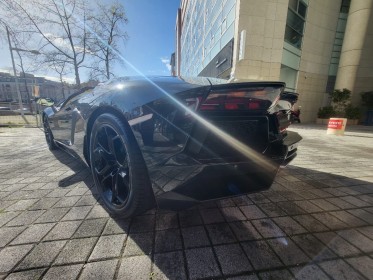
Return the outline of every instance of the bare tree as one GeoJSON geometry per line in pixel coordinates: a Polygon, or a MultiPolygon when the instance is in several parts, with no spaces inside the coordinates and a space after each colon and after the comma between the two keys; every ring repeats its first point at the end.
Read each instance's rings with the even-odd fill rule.
{"type": "Polygon", "coordinates": [[[28,89],[28,87],[26,77],[26,73],[24,67],[23,59],[20,53],[20,51],[17,51],[17,52],[20,62],[19,66],[21,67],[22,72],[22,76],[25,89],[27,98],[27,102],[29,105],[30,112],[33,113],[33,110],[31,102],[30,93],[28,89]]]}
{"type": "Polygon", "coordinates": [[[59,74],[59,79],[61,84],[61,88],[63,99],[66,99],[65,92],[65,83],[64,78],[69,72],[70,74],[67,63],[63,61],[64,62],[59,62],[55,61],[53,62],[52,63],[52,68],[53,68],[55,72],[59,74]]]}
{"type": "Polygon", "coordinates": [[[80,73],[83,67],[90,70],[90,77],[94,79],[106,80],[112,78],[114,64],[121,61],[118,48],[123,45],[129,37],[124,29],[128,21],[123,5],[116,0],[110,4],[102,4],[97,1],[95,5],[85,0],[0,0],[0,19],[9,19],[9,23],[12,27],[14,36],[28,39],[19,39],[20,45],[27,49],[37,49],[42,55],[30,57],[26,60],[33,65],[36,70],[52,70],[57,73],[62,81],[62,77],[71,72],[75,74],[76,83],[79,87],[81,83],[80,73]]]}
{"type": "Polygon", "coordinates": [[[87,0],[31,0],[27,1],[13,0],[2,0],[12,17],[18,21],[19,28],[21,32],[35,34],[33,42],[39,45],[40,52],[44,54],[42,58],[42,62],[50,66],[55,65],[70,65],[74,71],[76,84],[80,86],[80,70],[87,56],[88,48],[89,31],[86,25],[89,11],[87,0]]]}
{"type": "Polygon", "coordinates": [[[123,5],[116,0],[114,3],[108,6],[97,2],[98,11],[90,17],[90,21],[92,28],[93,41],[90,45],[90,53],[93,57],[93,63],[87,68],[91,69],[90,77],[95,78],[103,78],[106,80],[110,79],[113,75],[112,69],[115,62],[121,62],[119,55],[118,47],[128,39],[128,36],[124,28],[128,21],[123,5]]]}

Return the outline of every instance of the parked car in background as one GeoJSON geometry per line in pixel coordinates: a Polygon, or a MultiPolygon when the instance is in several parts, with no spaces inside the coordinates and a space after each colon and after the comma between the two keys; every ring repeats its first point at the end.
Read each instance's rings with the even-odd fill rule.
{"type": "Polygon", "coordinates": [[[43,114],[44,132],[50,149],[54,149],[59,145],[73,150],[84,159],[90,167],[98,193],[107,209],[112,214],[127,217],[141,213],[155,206],[177,210],[192,206],[202,201],[238,195],[267,189],[271,186],[279,168],[286,165],[296,156],[297,146],[301,138],[298,134],[287,130],[290,123],[288,116],[289,101],[282,98],[285,86],[283,82],[265,82],[227,83],[222,80],[202,78],[185,79],[173,77],[125,77],[112,80],[93,89],[85,89],[71,96],[58,106],[47,107],[43,114]]]}
{"type": "Polygon", "coordinates": [[[43,106],[52,106],[54,104],[54,100],[51,98],[35,98],[35,102],[38,104],[42,105],[43,106]]]}

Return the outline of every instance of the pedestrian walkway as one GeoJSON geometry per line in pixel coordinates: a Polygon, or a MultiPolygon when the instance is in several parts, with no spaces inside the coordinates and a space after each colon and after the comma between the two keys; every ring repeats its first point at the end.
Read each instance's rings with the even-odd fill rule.
{"type": "Polygon", "coordinates": [[[112,219],[96,199],[95,191],[88,167],[62,151],[48,151],[42,131],[36,128],[0,128],[0,279],[77,279],[295,279],[373,279],[373,135],[371,129],[348,128],[345,136],[326,135],[326,128],[320,125],[294,125],[293,129],[303,136],[298,156],[287,168],[281,170],[270,190],[229,199],[207,202],[179,213],[160,210],[153,210],[131,220],[112,219]]]}

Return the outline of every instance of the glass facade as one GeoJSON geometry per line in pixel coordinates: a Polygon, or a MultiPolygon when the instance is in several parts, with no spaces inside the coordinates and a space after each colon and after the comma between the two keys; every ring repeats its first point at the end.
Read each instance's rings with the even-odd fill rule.
{"type": "Polygon", "coordinates": [[[303,34],[307,11],[307,5],[301,0],[290,0],[289,5],[287,17],[287,23],[285,29],[285,41],[289,43],[295,47],[301,49],[303,34]]]}
{"type": "Polygon", "coordinates": [[[295,92],[296,88],[297,77],[298,71],[289,67],[285,66],[286,65],[281,65],[280,77],[280,81],[282,81],[286,83],[286,90],[288,91],[295,92]]]}
{"type": "Polygon", "coordinates": [[[296,91],[297,79],[301,56],[301,51],[303,36],[304,32],[308,6],[306,2],[302,0],[289,0],[288,10],[286,23],[284,39],[284,45],[281,68],[280,73],[280,80],[286,82],[286,90],[293,92],[296,91]]]}
{"type": "Polygon", "coordinates": [[[346,27],[348,14],[350,5],[350,0],[342,0],[341,6],[337,25],[337,29],[335,35],[333,47],[332,54],[330,62],[327,85],[326,88],[326,92],[330,92],[334,90],[339,63],[345,31],[346,27]]]}
{"type": "Polygon", "coordinates": [[[195,0],[189,0],[186,9],[183,24],[181,38],[181,75],[186,76],[198,76],[201,72],[219,52],[234,36],[235,8],[236,0],[211,0],[207,1],[195,0]]]}

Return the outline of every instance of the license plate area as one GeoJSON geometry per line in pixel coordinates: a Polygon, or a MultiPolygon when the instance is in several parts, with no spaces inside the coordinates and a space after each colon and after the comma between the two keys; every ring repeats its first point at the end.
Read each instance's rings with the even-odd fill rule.
{"type": "Polygon", "coordinates": [[[204,126],[198,124],[195,126],[187,143],[185,151],[196,159],[204,163],[217,161],[234,162],[248,161],[246,157],[238,152],[231,144],[230,136],[248,147],[248,149],[252,149],[258,152],[262,152],[267,148],[268,142],[268,118],[264,116],[260,116],[258,117],[249,117],[229,119],[230,118],[213,118],[208,121],[215,126],[214,131],[209,130],[204,126]],[[226,137],[225,135],[229,135],[230,137],[226,137]]]}

